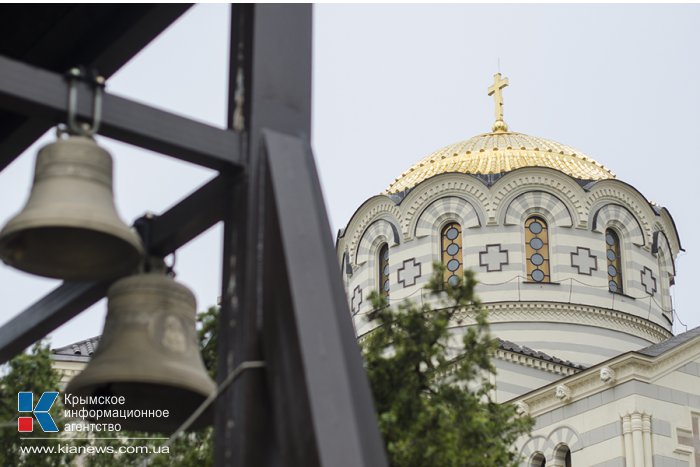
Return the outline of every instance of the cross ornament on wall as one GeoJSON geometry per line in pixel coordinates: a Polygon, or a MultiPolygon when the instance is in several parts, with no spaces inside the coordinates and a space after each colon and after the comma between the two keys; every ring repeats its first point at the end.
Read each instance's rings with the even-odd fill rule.
{"type": "Polygon", "coordinates": [[[657,290],[656,279],[653,275],[652,270],[647,267],[643,267],[645,268],[641,272],[641,282],[644,288],[646,293],[653,296],[657,290]]]}
{"type": "Polygon", "coordinates": [[[576,252],[571,252],[571,267],[577,269],[578,274],[587,275],[592,275],[592,271],[597,271],[597,257],[591,254],[590,248],[581,247],[577,247],[576,252]]]}
{"type": "Polygon", "coordinates": [[[682,446],[681,450],[694,456],[695,465],[700,467],[700,414],[692,413],[691,416],[691,430],[688,430],[677,428],[677,443],[682,446]]]}
{"type": "Polygon", "coordinates": [[[508,254],[508,250],[502,249],[501,244],[491,244],[486,246],[486,250],[479,252],[479,265],[486,268],[488,272],[502,271],[502,267],[509,264],[508,254]]]}
{"type": "Polygon", "coordinates": [[[411,258],[404,261],[401,267],[397,270],[398,282],[402,284],[404,288],[406,287],[415,285],[417,280],[422,274],[421,267],[421,263],[416,261],[415,258],[411,258]]]}
{"type": "Polygon", "coordinates": [[[352,314],[354,315],[358,313],[363,300],[362,294],[362,290],[359,285],[354,289],[351,301],[351,306],[352,314]]]}

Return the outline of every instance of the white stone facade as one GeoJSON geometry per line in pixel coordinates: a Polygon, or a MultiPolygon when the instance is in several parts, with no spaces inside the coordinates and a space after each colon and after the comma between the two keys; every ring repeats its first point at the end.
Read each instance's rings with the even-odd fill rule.
{"type": "Polygon", "coordinates": [[[672,220],[667,210],[653,206],[630,185],[613,179],[594,182],[583,186],[574,179],[556,170],[544,168],[523,168],[506,174],[489,187],[477,177],[465,174],[439,174],[414,187],[403,199],[380,194],[366,201],[353,216],[337,244],[357,332],[360,336],[368,330],[364,317],[371,307],[368,298],[369,292],[378,288],[378,251],[382,244],[389,244],[390,302],[428,299],[422,291],[432,272],[432,263],[441,259],[440,231],[448,222],[457,222],[462,226],[463,265],[477,272],[479,298],[489,308],[493,333],[499,337],[574,362],[591,365],[623,352],[659,342],[671,336],[673,318],[670,291],[675,272],[673,261],[681,247],[672,220]],[[535,213],[548,222],[551,283],[539,284],[526,279],[524,221],[535,213]],[[604,231],[612,227],[618,233],[621,245],[623,294],[608,291],[604,231]]]}

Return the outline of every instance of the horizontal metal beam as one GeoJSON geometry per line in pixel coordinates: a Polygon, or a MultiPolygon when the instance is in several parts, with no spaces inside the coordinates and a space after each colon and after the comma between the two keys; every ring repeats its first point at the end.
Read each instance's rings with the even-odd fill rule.
{"type": "MultiPolygon", "coordinates": [[[[26,54],[12,57],[42,68],[55,71],[64,71],[69,67],[78,64],[97,69],[106,78],[110,77],[157,36],[192,6],[184,4],[174,5],[170,4],[148,5],[126,5],[116,17],[111,17],[107,28],[98,27],[94,29],[95,14],[102,11],[101,5],[83,6],[76,6],[72,9],[80,11],[62,18],[54,18],[50,33],[35,38],[32,48],[26,54]],[[87,27],[83,20],[85,16],[92,19],[87,27]],[[73,42],[67,41],[67,37],[74,37],[73,42]],[[100,31],[99,38],[95,34],[96,29],[100,31]]],[[[52,126],[54,122],[36,118],[4,113],[0,115],[0,172],[52,126]]],[[[23,12],[19,17],[23,18],[42,10],[40,5],[14,5],[14,13],[23,12]]],[[[8,17],[15,17],[12,13],[8,13],[8,17]]]]}
{"type": "MultiPolygon", "coordinates": [[[[218,128],[117,96],[106,93],[103,98],[100,134],[112,138],[199,165],[221,171],[241,167],[239,134],[218,128]]],[[[31,117],[37,117],[54,124],[66,122],[68,85],[63,76],[0,55],[0,108],[6,110],[31,117]]],[[[93,91],[86,85],[81,83],[78,87],[78,103],[77,114],[80,119],[91,120],[93,91]]]]}
{"type": "MultiPolygon", "coordinates": [[[[65,282],[51,292],[16,316],[0,328],[0,363],[3,363],[104,297],[112,282],[65,282]]],[[[150,251],[164,256],[171,253],[211,227],[222,218],[222,201],[224,197],[225,180],[223,176],[217,176],[160,216],[152,218],[149,239],[150,251]]]]}

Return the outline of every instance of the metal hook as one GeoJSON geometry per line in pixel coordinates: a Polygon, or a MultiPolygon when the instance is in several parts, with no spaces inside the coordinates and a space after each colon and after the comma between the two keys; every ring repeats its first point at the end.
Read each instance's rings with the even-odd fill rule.
{"type": "Polygon", "coordinates": [[[165,264],[167,273],[172,277],[173,277],[177,276],[174,270],[176,263],[177,260],[176,251],[174,251],[168,256],[172,256],[172,262],[169,266],[165,260],[167,257],[163,259],[163,260],[165,264]]]}
{"type": "Polygon", "coordinates": [[[72,134],[89,137],[91,137],[98,132],[100,126],[101,120],[103,89],[105,85],[105,79],[93,72],[92,77],[88,78],[85,72],[82,68],[74,67],[69,70],[67,74],[67,78],[69,82],[68,105],[68,117],[67,130],[72,134]],[[92,124],[85,123],[79,124],[77,118],[78,93],[77,90],[78,82],[82,80],[92,85],[93,94],[92,124]]]}

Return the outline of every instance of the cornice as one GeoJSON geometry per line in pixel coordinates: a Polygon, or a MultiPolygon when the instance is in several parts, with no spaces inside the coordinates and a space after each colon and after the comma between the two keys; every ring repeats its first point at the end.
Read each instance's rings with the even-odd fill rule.
{"type": "Polygon", "coordinates": [[[632,380],[651,383],[679,368],[683,364],[696,358],[700,353],[700,338],[696,338],[657,357],[651,357],[635,352],[628,352],[590,368],[513,399],[511,403],[524,402],[529,408],[529,414],[535,417],[585,398],[614,386],[618,386],[632,380]],[[563,401],[556,397],[556,389],[557,385],[566,385],[571,395],[570,399],[563,401]],[[610,374],[615,375],[613,380],[608,379],[610,374]]]}
{"type": "Polygon", "coordinates": [[[567,376],[575,374],[581,371],[572,367],[560,364],[515,352],[502,349],[498,349],[493,356],[497,359],[507,362],[563,376],[567,376]]]}

